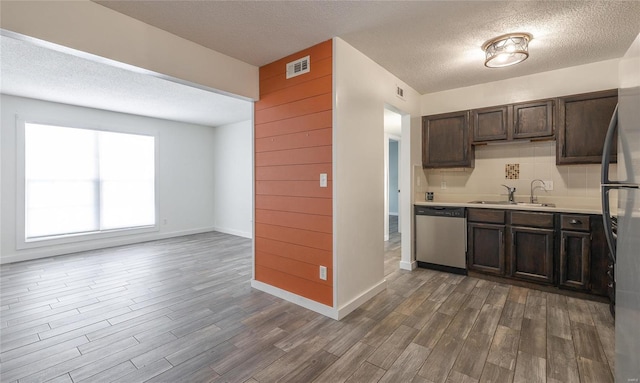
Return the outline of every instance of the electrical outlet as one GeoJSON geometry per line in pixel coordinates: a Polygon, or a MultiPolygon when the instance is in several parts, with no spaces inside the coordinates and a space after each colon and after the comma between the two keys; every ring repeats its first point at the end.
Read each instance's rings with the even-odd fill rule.
{"type": "Polygon", "coordinates": [[[447,186],[446,181],[441,181],[441,189],[447,189],[447,186]]]}
{"type": "Polygon", "coordinates": [[[319,278],[322,280],[327,280],[327,267],[325,266],[320,266],[319,269],[319,278]]]}
{"type": "Polygon", "coordinates": [[[321,173],[320,176],[320,187],[322,187],[326,188],[327,186],[327,174],[325,173],[321,173]]]}
{"type": "Polygon", "coordinates": [[[168,223],[168,222],[167,218],[164,218],[162,222],[164,224],[162,225],[167,225],[168,223]]]}
{"type": "Polygon", "coordinates": [[[555,189],[554,188],[553,181],[551,180],[543,180],[544,184],[545,184],[545,188],[547,191],[551,191],[555,189]]]}

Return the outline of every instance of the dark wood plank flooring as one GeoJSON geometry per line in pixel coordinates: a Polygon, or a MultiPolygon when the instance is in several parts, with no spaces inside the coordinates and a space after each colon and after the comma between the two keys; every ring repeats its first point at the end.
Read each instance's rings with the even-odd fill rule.
{"type": "Polygon", "coordinates": [[[478,279],[420,269],[413,272],[399,271],[400,243],[397,232],[386,244],[385,271],[389,287],[344,319],[338,322],[251,288],[251,240],[215,232],[6,265],[0,267],[0,381],[9,382],[359,382],[613,382],[614,329],[607,305],[478,279]]]}

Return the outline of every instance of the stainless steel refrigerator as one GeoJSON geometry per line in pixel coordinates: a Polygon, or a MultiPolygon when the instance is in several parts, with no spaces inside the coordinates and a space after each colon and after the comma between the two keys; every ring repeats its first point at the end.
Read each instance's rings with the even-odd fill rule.
{"type": "Polygon", "coordinates": [[[640,382],[640,376],[640,35],[638,35],[626,54],[620,62],[618,104],[610,125],[604,147],[602,166],[602,194],[604,223],[611,254],[615,264],[614,274],[615,286],[615,342],[616,346],[615,375],[616,382],[640,382]],[[613,145],[617,145],[617,176],[609,176],[609,154],[613,145]],[[612,190],[617,191],[617,206],[609,207],[609,195],[612,190]]]}

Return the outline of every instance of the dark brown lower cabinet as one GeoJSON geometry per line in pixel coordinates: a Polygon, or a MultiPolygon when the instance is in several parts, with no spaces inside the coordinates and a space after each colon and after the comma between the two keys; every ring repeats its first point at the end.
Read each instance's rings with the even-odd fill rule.
{"type": "Polygon", "coordinates": [[[610,296],[613,302],[613,270],[604,233],[601,215],[537,212],[529,211],[470,208],[467,210],[468,230],[468,242],[467,265],[469,270],[558,287],[603,296],[610,296]]]}
{"type": "Polygon", "coordinates": [[[563,287],[568,287],[580,290],[589,290],[591,254],[591,234],[587,232],[561,231],[561,233],[561,241],[559,261],[559,285],[563,287]]]}
{"type": "MultiPolygon", "coordinates": [[[[590,247],[590,281],[589,292],[593,294],[604,296],[610,296],[616,289],[612,289],[614,280],[613,275],[613,263],[610,257],[609,250],[606,240],[604,230],[604,224],[600,215],[596,216],[594,215],[590,221],[591,246],[590,247]]],[[[615,299],[611,298],[612,302],[615,299]]]]}
{"type": "Polygon", "coordinates": [[[549,229],[526,227],[510,227],[510,267],[509,274],[511,277],[550,284],[554,281],[553,265],[554,229],[549,229]]]}
{"type": "Polygon", "coordinates": [[[470,269],[501,276],[505,274],[505,242],[505,225],[482,223],[468,223],[468,268],[470,269]]]}
{"type": "Polygon", "coordinates": [[[610,262],[608,248],[605,237],[602,219],[601,215],[571,214],[560,214],[560,226],[562,239],[560,244],[558,265],[559,271],[559,287],[585,291],[595,295],[607,296],[609,292],[608,285],[610,281],[608,274],[610,262]]]}
{"type": "Polygon", "coordinates": [[[615,303],[616,305],[615,292],[616,287],[615,285],[614,264],[612,260],[608,265],[607,276],[608,281],[606,290],[607,292],[607,296],[610,300],[609,306],[611,314],[615,317],[615,303]]]}

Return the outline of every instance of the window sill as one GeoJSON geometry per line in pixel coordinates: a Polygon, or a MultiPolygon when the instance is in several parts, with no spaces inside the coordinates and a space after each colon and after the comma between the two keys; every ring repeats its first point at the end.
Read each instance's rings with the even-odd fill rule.
{"type": "Polygon", "coordinates": [[[105,231],[60,235],[27,239],[17,238],[16,247],[19,250],[67,244],[88,241],[97,241],[105,239],[121,237],[125,236],[155,232],[159,232],[159,227],[157,224],[152,226],[137,227],[133,228],[118,229],[105,231]]]}

